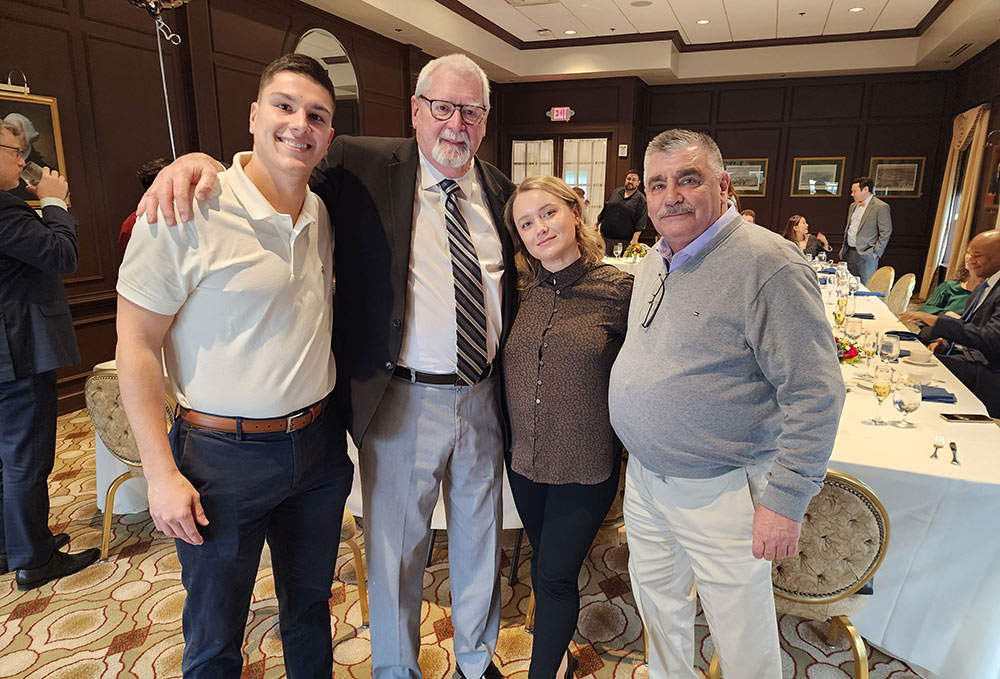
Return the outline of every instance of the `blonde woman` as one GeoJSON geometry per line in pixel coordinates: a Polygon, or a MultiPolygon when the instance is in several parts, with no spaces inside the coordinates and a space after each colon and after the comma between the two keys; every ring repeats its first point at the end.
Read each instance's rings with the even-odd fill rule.
{"type": "Polygon", "coordinates": [[[579,608],[578,575],[598,529],[614,498],[618,485],[621,448],[610,425],[607,396],[611,368],[624,339],[633,277],[603,263],[604,244],[596,229],[585,227],[583,202],[567,184],[553,177],[533,176],[521,183],[506,205],[505,222],[515,244],[519,283],[519,310],[503,349],[504,385],[512,434],[505,460],[513,496],[532,548],[531,573],[536,602],[535,623],[529,679],[572,678],[577,662],[568,650],[577,622],[579,608]]]}

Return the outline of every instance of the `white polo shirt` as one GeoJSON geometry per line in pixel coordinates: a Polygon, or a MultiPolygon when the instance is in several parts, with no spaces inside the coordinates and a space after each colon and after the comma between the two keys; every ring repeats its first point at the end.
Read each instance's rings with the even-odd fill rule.
{"type": "Polygon", "coordinates": [[[236,153],[232,168],[220,174],[219,189],[208,201],[195,204],[194,220],[168,228],[162,217],[151,227],[145,218],[138,219],[118,277],[117,292],[135,304],[158,314],[176,315],[163,344],[168,376],[179,403],[186,408],[219,415],[258,418],[278,417],[303,408],[324,398],[335,386],[336,370],[331,348],[333,247],[329,216],[322,202],[310,190],[294,226],[289,215],[277,213],[242,169],[252,154],[236,153]]]}

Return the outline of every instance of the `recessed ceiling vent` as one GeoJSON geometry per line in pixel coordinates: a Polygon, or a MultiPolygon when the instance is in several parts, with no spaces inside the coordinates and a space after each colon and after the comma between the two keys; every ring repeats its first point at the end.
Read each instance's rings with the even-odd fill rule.
{"type": "Polygon", "coordinates": [[[510,5],[516,8],[523,7],[557,4],[562,0],[504,0],[510,5]]]}
{"type": "Polygon", "coordinates": [[[948,59],[956,57],[973,45],[970,43],[965,43],[959,47],[950,54],[948,55],[948,59]]]}

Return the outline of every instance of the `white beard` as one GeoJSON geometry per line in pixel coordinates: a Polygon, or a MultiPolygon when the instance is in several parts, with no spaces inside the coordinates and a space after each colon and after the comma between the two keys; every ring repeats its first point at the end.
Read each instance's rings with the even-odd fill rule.
{"type": "Polygon", "coordinates": [[[432,155],[435,161],[445,166],[459,168],[468,164],[471,158],[470,140],[466,132],[453,133],[448,130],[443,130],[439,135],[432,150],[432,155]],[[463,142],[464,146],[460,147],[444,143],[441,139],[447,139],[451,141],[463,142]]]}

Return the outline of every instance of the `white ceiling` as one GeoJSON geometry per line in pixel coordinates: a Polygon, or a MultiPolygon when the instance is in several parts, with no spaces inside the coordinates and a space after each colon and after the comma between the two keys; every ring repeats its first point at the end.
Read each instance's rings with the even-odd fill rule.
{"type": "Polygon", "coordinates": [[[894,38],[843,40],[843,34],[914,30],[937,0],[648,0],[649,6],[632,6],[636,0],[551,0],[543,4],[514,7],[504,0],[458,0],[466,7],[513,36],[514,40],[503,40],[435,0],[304,0],[308,3],[403,43],[413,44],[434,57],[459,50],[475,58],[496,82],[508,81],[635,75],[651,84],[701,81],[953,69],[1000,38],[1000,0],[954,0],[923,34],[894,38]],[[676,30],[682,42],[680,50],[671,40],[663,39],[582,46],[571,43],[573,39],[656,33],[676,30]],[[732,42],[808,39],[808,44],[782,44],[742,48],[732,42]],[[950,55],[965,43],[972,43],[959,56],[950,55]],[[540,41],[550,41],[543,48],[529,46],[540,41]],[[863,11],[849,12],[851,7],[864,7],[863,11]]]}
{"type": "Polygon", "coordinates": [[[463,4],[523,41],[531,41],[673,31],[679,31],[685,43],[692,44],[829,35],[915,28],[938,0],[647,0],[647,6],[633,6],[634,0],[553,0],[546,4],[515,6],[501,0],[458,0],[463,4]],[[708,24],[698,24],[698,20],[709,20],[708,24]],[[849,12],[859,6],[861,11],[849,12]],[[570,36],[565,31],[577,31],[570,36]]]}

